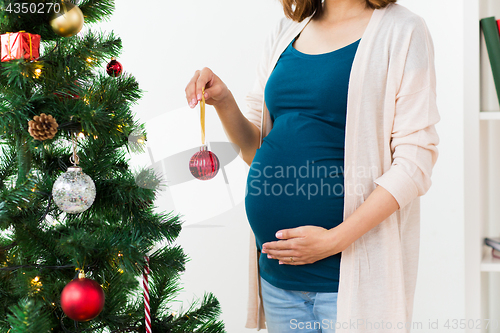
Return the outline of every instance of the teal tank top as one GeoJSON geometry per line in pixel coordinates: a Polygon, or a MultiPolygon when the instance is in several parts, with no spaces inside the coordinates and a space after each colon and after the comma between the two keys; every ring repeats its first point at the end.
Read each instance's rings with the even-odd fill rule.
{"type": "MultiPolygon", "coordinates": [[[[295,38],[281,55],[265,87],[264,98],[273,123],[273,128],[264,139],[251,164],[246,183],[245,208],[250,225],[255,235],[257,248],[261,251],[262,243],[279,240],[274,236],[278,230],[308,225],[319,226],[328,229],[333,228],[343,221],[344,191],[344,153],[347,98],[350,73],[354,57],[360,40],[342,48],[325,54],[313,55],[301,53],[292,46],[295,38]]],[[[262,277],[271,284],[281,289],[320,292],[338,292],[341,252],[314,263],[305,265],[280,265],[276,259],[268,259],[266,254],[260,255],[259,270],[262,277]]]]}

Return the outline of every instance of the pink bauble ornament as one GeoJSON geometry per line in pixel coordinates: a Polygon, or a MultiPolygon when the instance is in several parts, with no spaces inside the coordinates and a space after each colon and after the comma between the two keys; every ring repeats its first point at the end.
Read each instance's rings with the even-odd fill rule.
{"type": "Polygon", "coordinates": [[[191,158],[189,163],[189,167],[191,172],[194,177],[200,180],[209,180],[213,178],[217,175],[220,166],[219,161],[216,155],[212,152],[208,150],[206,145],[200,146],[200,151],[194,154],[191,158]]]}

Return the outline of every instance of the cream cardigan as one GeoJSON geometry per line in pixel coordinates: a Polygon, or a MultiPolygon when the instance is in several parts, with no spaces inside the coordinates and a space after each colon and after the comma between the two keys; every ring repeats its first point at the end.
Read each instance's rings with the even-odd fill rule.
{"type": "MultiPolygon", "coordinates": [[[[439,139],[434,126],[440,119],[436,104],[436,90],[433,43],[424,20],[401,5],[392,4],[374,11],[359,45],[352,67],[349,86],[345,140],[345,189],[344,220],[355,211],[378,185],[390,191],[401,207],[388,218],[362,236],[342,252],[338,298],[337,333],[354,332],[408,332],[412,317],[419,253],[420,196],[426,193],[431,185],[431,173],[438,156],[437,146],[439,139]]],[[[264,90],[266,82],[282,52],[308,22],[310,18],[299,23],[283,18],[265,43],[263,58],[260,63],[254,88],[248,95],[245,117],[260,129],[260,143],[272,128],[272,121],[264,102],[264,90]]],[[[257,252],[253,232],[250,239],[250,289],[247,328],[265,328],[265,320],[260,293],[257,252]]]]}

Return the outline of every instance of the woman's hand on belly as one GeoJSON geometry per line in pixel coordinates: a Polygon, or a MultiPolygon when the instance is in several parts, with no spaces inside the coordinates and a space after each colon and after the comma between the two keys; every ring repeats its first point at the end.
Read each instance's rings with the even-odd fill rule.
{"type": "Polygon", "coordinates": [[[276,235],[279,241],[264,243],[262,247],[262,252],[271,255],[271,258],[280,260],[281,263],[286,264],[299,265],[312,263],[343,251],[364,234],[379,224],[400,208],[399,204],[390,192],[381,186],[377,186],[363,203],[345,220],[335,227],[328,230],[322,227],[310,226],[306,226],[290,229],[286,229],[279,231],[276,235]]]}
{"type": "Polygon", "coordinates": [[[335,228],[329,230],[322,227],[314,226],[303,226],[301,227],[282,230],[277,232],[276,237],[281,240],[264,243],[262,247],[262,253],[266,253],[269,258],[279,260],[280,264],[299,265],[310,264],[341,252],[340,242],[337,240],[335,228]]]}

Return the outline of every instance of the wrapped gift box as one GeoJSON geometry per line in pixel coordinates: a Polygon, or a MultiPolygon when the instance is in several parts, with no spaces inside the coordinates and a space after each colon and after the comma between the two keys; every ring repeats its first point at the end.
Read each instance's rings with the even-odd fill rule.
{"type": "Polygon", "coordinates": [[[14,59],[23,59],[30,60],[39,58],[39,54],[40,42],[41,38],[40,35],[27,33],[22,31],[15,33],[8,33],[0,35],[1,51],[1,61],[3,62],[8,61],[14,59]]]}

